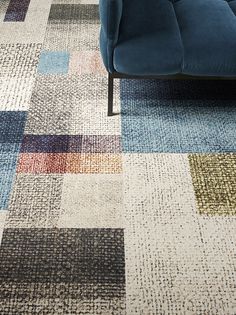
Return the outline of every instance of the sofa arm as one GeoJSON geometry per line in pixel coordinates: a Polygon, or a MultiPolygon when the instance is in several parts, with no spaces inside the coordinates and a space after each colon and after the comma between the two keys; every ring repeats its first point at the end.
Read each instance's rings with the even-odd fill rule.
{"type": "Polygon", "coordinates": [[[118,39],[119,33],[119,28],[122,12],[123,0],[99,0],[99,8],[101,24],[100,37],[100,48],[104,64],[106,68],[110,73],[114,72],[113,59],[113,51],[118,39]]]}

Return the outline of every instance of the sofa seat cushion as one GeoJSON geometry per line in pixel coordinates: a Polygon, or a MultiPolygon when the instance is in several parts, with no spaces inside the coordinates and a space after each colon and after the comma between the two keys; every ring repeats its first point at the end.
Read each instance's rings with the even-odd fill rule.
{"type": "Polygon", "coordinates": [[[134,75],[168,75],[181,73],[191,75],[214,76],[236,76],[236,0],[151,0],[147,1],[127,0],[123,0],[123,13],[120,26],[118,42],[114,50],[114,68],[118,72],[134,75]]]}

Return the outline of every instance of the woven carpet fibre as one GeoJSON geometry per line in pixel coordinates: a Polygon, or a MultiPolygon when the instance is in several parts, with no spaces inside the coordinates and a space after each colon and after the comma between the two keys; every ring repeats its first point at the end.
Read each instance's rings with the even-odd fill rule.
{"type": "Polygon", "coordinates": [[[0,261],[0,315],[7,315],[126,315],[236,315],[236,90],[235,82],[135,80],[116,80],[114,104],[116,115],[107,118],[107,75],[101,61],[99,49],[99,26],[98,4],[93,0],[1,0],[0,5],[0,261]]]}

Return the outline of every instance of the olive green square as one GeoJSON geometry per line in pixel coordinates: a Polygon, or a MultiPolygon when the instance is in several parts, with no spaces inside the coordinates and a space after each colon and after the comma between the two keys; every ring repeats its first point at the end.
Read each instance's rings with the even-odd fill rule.
{"type": "Polygon", "coordinates": [[[236,215],[236,154],[230,153],[226,153],[222,154],[189,154],[189,160],[192,179],[197,204],[200,214],[205,215],[236,215]]]}

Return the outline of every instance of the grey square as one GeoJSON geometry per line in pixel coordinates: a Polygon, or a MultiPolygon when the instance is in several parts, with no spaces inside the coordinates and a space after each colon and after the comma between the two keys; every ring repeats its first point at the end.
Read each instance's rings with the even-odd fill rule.
{"type": "Polygon", "coordinates": [[[18,174],[16,177],[9,204],[9,213],[7,219],[6,226],[15,228],[20,227],[25,227],[29,228],[34,227],[51,227],[55,226],[58,220],[60,210],[61,196],[62,191],[63,175],[59,174],[40,175],[24,174],[18,174]]]}

